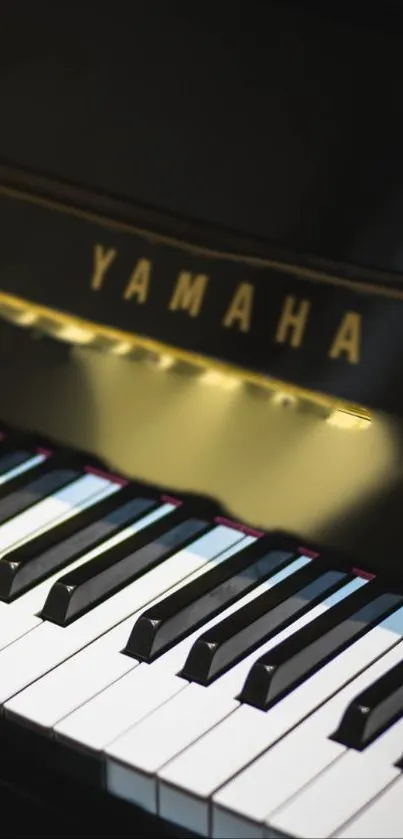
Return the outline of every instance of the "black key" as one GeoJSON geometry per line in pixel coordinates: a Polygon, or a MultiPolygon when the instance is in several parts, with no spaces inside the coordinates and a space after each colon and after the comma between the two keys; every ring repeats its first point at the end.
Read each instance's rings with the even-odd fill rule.
{"type": "Polygon", "coordinates": [[[187,504],[177,510],[107,551],[62,577],[52,586],[45,603],[41,617],[60,625],[65,626],[128,583],[133,581],[164,559],[213,527],[207,520],[190,515],[187,504]]]}
{"type": "Polygon", "coordinates": [[[214,626],[195,641],[188,655],[183,669],[179,675],[187,679],[203,685],[207,685],[247,654],[311,608],[328,593],[347,581],[347,572],[325,569],[323,560],[318,560],[294,573],[214,626]]]}
{"type": "Polygon", "coordinates": [[[0,476],[5,476],[7,473],[31,459],[34,455],[30,452],[20,449],[4,452],[3,448],[2,446],[0,454],[0,476]]]}
{"type": "Polygon", "coordinates": [[[267,536],[250,545],[170,595],[143,613],[136,621],[124,652],[133,657],[150,662],[199,626],[219,613],[269,576],[290,562],[296,555],[290,551],[273,549],[273,536],[267,536]]]}
{"type": "Polygon", "coordinates": [[[131,485],[102,500],[94,502],[91,506],[74,516],[26,542],[18,548],[12,550],[0,559],[0,599],[10,601],[37,583],[76,559],[86,551],[93,549],[122,529],[161,503],[158,496],[149,492],[149,497],[139,489],[131,485]]]}
{"type": "Polygon", "coordinates": [[[61,489],[84,474],[82,461],[76,456],[63,454],[50,457],[39,465],[0,486],[0,524],[31,507],[46,497],[61,489]]]}
{"type": "Polygon", "coordinates": [[[255,662],[248,675],[240,695],[239,699],[262,710],[266,709],[360,637],[381,619],[403,602],[403,598],[401,594],[387,592],[375,579],[356,592],[271,650],[255,662]]]}
{"type": "Polygon", "coordinates": [[[6,473],[32,459],[34,456],[39,454],[38,445],[38,441],[33,437],[25,435],[18,435],[16,436],[10,436],[0,441],[0,476],[5,476],[6,473]]]}
{"type": "Polygon", "coordinates": [[[360,694],[354,698],[344,713],[337,731],[332,735],[332,739],[354,749],[361,751],[382,732],[399,718],[403,713],[403,661],[386,673],[360,694]]]}
{"type": "MultiPolygon", "coordinates": [[[[49,455],[45,460],[21,474],[14,477],[0,485],[0,504],[4,498],[22,489],[30,482],[40,478],[49,471],[49,461],[55,462],[56,455],[49,455]]],[[[36,452],[27,452],[28,457],[34,456],[36,452]]],[[[11,452],[5,452],[8,454],[11,452]]]]}

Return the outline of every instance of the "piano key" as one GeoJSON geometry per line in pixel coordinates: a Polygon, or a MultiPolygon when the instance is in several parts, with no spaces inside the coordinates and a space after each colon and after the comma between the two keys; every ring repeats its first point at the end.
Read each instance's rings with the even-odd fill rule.
{"type": "Polygon", "coordinates": [[[179,548],[213,527],[205,518],[189,515],[186,506],[177,509],[171,516],[169,530],[164,522],[156,523],[151,531],[134,537],[129,541],[101,555],[96,562],[85,563],[59,578],[49,592],[41,614],[43,619],[65,626],[127,583],[133,581],[179,548]]]}
{"type": "Polygon", "coordinates": [[[0,501],[8,495],[24,487],[29,480],[33,481],[42,476],[47,469],[50,460],[57,465],[56,455],[46,450],[38,449],[28,454],[26,460],[3,475],[0,480],[0,501]]]}
{"type": "Polygon", "coordinates": [[[32,457],[32,452],[29,452],[23,449],[13,447],[11,448],[7,447],[2,443],[0,441],[0,479],[2,475],[19,466],[28,460],[32,457]]]}
{"type": "MultiPolygon", "coordinates": [[[[48,593],[53,584],[63,572],[59,570],[13,601],[8,604],[0,601],[0,650],[20,638],[33,628],[41,626],[42,620],[39,614],[48,593]]],[[[129,539],[136,533],[152,524],[159,519],[174,512],[177,508],[172,504],[168,503],[161,505],[105,541],[98,547],[88,552],[84,550],[71,564],[72,569],[91,560],[97,560],[103,552],[113,548],[117,544],[129,539]]],[[[78,506],[80,499],[76,486],[69,488],[70,495],[69,497],[70,503],[66,508],[68,510],[78,506]]],[[[85,477],[96,479],[95,475],[85,477]]]]}
{"type": "Polygon", "coordinates": [[[379,796],[337,832],[334,836],[340,839],[360,839],[364,837],[368,839],[399,839],[403,834],[403,813],[401,805],[403,794],[403,780],[400,776],[379,796]]]}
{"type": "Polygon", "coordinates": [[[256,586],[265,578],[275,571],[289,563],[293,555],[290,551],[267,549],[272,543],[272,537],[254,540],[254,547],[245,548],[227,562],[221,563],[193,582],[184,586],[142,614],[134,625],[125,650],[127,654],[146,661],[151,661],[187,634],[190,630],[194,630],[199,626],[256,586]]]}
{"type": "Polygon", "coordinates": [[[284,580],[281,585],[267,591],[226,619],[221,621],[209,631],[205,631],[196,641],[190,651],[180,675],[189,680],[206,686],[242,656],[255,648],[271,635],[276,634],[296,617],[308,610],[319,601],[327,590],[342,583],[344,576],[341,572],[331,571],[323,574],[323,563],[319,560],[311,563],[306,567],[284,580]]]}
{"type": "Polygon", "coordinates": [[[343,754],[315,778],[285,805],[271,815],[269,820],[271,828],[295,836],[327,837],[332,835],[357,813],[366,806],[401,774],[394,764],[398,757],[403,735],[403,720],[399,720],[362,752],[347,748],[343,754]]]}
{"type": "Polygon", "coordinates": [[[400,595],[384,592],[375,579],[362,591],[357,592],[355,596],[343,602],[328,615],[324,616],[305,628],[299,635],[286,640],[282,645],[275,648],[257,661],[251,671],[240,695],[240,700],[263,710],[266,709],[307,676],[367,630],[370,625],[379,622],[388,611],[392,611],[399,601],[400,595]]]}
{"type": "Polygon", "coordinates": [[[90,750],[99,754],[108,744],[138,721],[142,719],[173,696],[185,689],[185,682],[172,674],[163,672],[159,665],[163,659],[158,659],[154,666],[140,665],[133,668],[120,679],[109,686],[64,720],[55,726],[55,734],[59,741],[84,748],[86,752],[90,750]]]}
{"type": "MultiPolygon", "coordinates": [[[[137,615],[131,615],[81,651],[18,694],[4,705],[7,716],[17,716],[43,728],[49,729],[85,702],[107,687],[127,672],[138,666],[139,662],[125,655],[118,654],[126,642],[137,615]]],[[[224,562],[230,557],[236,557],[236,552],[255,541],[254,537],[239,534],[240,538],[227,549],[213,559],[218,563],[224,562]]],[[[195,570],[188,579],[196,579],[206,573],[210,563],[206,562],[195,570]]],[[[184,581],[180,578],[169,591],[181,590],[184,581]]],[[[157,602],[165,597],[164,591],[153,602],[157,602]]]]}
{"type": "MultiPolygon", "coordinates": [[[[198,633],[198,629],[194,633],[176,645],[150,665],[142,664],[127,676],[96,697],[79,710],[69,719],[65,719],[57,729],[58,733],[77,741],[86,747],[99,751],[128,728],[172,696],[186,687],[186,682],[176,675],[182,664],[190,647],[198,633]]],[[[245,595],[241,603],[259,596],[259,589],[275,584],[275,580],[286,573],[285,568],[256,589],[245,595]]],[[[309,563],[309,557],[300,557],[289,564],[289,574],[293,567],[296,571],[303,561],[309,563]]],[[[224,615],[234,614],[239,607],[238,601],[226,608],[224,615]]],[[[208,621],[211,626],[221,618],[217,615],[208,621]]]]}
{"type": "Polygon", "coordinates": [[[0,486],[0,525],[24,511],[27,511],[39,502],[80,477],[84,471],[77,457],[64,455],[58,455],[52,457],[48,457],[25,473],[19,474],[11,480],[0,486]]]}
{"type": "Polygon", "coordinates": [[[157,507],[159,503],[157,498],[142,496],[138,489],[128,486],[123,489],[115,482],[108,481],[100,494],[90,496],[87,501],[71,508],[71,515],[44,532],[30,538],[29,541],[0,558],[0,599],[8,601],[55,571],[62,568],[86,550],[93,548],[104,541],[115,532],[124,528],[130,521],[134,521],[142,514],[157,507]]]}
{"type": "Polygon", "coordinates": [[[2,436],[0,431],[0,461],[10,456],[16,456],[13,466],[20,463],[36,454],[42,453],[44,457],[49,456],[50,452],[43,445],[44,441],[33,434],[25,433],[9,433],[2,436]]]}
{"type": "MultiPolygon", "coordinates": [[[[240,531],[218,524],[214,529],[178,552],[86,613],[68,627],[61,627],[45,620],[33,630],[0,652],[0,702],[4,702],[12,696],[119,623],[145,606],[159,594],[164,592],[180,579],[184,579],[207,561],[205,553],[218,554],[241,539],[243,535],[240,531]]],[[[175,509],[172,504],[167,503],[138,522],[135,527],[145,527],[145,521],[168,513],[175,509]]],[[[38,586],[5,608],[10,610],[25,598],[35,593],[38,586]]],[[[108,541],[121,540],[123,534],[119,534],[108,541]]],[[[2,640],[2,628],[0,623],[0,645],[2,640]]],[[[99,549],[92,553],[97,556],[99,549]]]]}
{"type": "Polygon", "coordinates": [[[67,486],[55,492],[19,514],[0,526],[0,551],[2,555],[10,549],[21,545],[29,539],[57,523],[72,516],[77,508],[88,499],[109,490],[110,482],[106,479],[89,473],[82,476],[73,481],[69,482],[67,486]]]}
{"type": "MultiPolygon", "coordinates": [[[[238,600],[228,606],[221,612],[208,619],[205,628],[213,627],[218,622],[229,617],[236,617],[237,612],[249,603],[260,599],[268,590],[279,587],[283,581],[289,577],[300,577],[301,570],[313,563],[309,557],[292,555],[288,564],[276,572],[271,574],[259,585],[246,593],[238,600]]],[[[153,668],[143,666],[140,671],[144,673],[150,669],[157,669],[157,666],[174,674],[182,670],[183,664],[190,649],[199,635],[198,627],[188,636],[169,650],[153,664],[153,668]]],[[[326,574],[321,577],[321,585],[333,588],[335,581],[335,574],[326,574]],[[326,579],[322,583],[322,577],[326,579]]],[[[183,685],[183,679],[179,680],[183,685]]],[[[340,578],[344,576],[340,573],[340,578]]]]}
{"type": "Polygon", "coordinates": [[[388,618],[367,636],[372,642],[362,654],[361,661],[362,672],[298,726],[251,764],[220,790],[213,798],[213,837],[223,837],[237,833],[243,836],[256,835],[263,836],[265,818],[286,802],[344,751],[344,747],[330,739],[330,735],[352,697],[371,683],[401,659],[403,652],[403,607],[388,618]],[[295,755],[304,755],[304,760],[295,760],[295,755]]]}
{"type": "MultiPolygon", "coordinates": [[[[367,636],[365,635],[301,684],[265,713],[249,705],[228,704],[225,718],[200,739],[163,767],[159,774],[159,815],[172,821],[175,811],[175,818],[183,827],[207,835],[209,819],[209,799],[221,786],[311,713],[347,681],[351,672],[354,676],[361,668],[361,657],[366,648],[367,636]]],[[[396,596],[397,605],[401,604],[402,596],[396,596]]]]}
{"type": "MultiPolygon", "coordinates": [[[[237,695],[249,669],[257,654],[256,650],[232,668],[206,689],[195,683],[191,684],[181,693],[107,747],[106,752],[108,756],[107,771],[108,784],[113,793],[124,797],[130,789],[129,800],[147,807],[152,812],[156,812],[157,788],[156,774],[164,765],[233,711],[239,704],[233,697],[237,695]],[[143,796],[140,802],[136,795],[136,790],[143,796]],[[145,788],[149,791],[144,799],[145,788]]],[[[367,583],[363,579],[357,578],[336,591],[265,644],[264,649],[271,647],[302,627],[367,583]]]]}
{"type": "Polygon", "coordinates": [[[32,468],[40,464],[46,459],[46,455],[43,453],[29,454],[28,452],[16,450],[3,455],[0,459],[0,486],[10,480],[21,475],[28,471],[32,468]]]}
{"type": "Polygon", "coordinates": [[[223,713],[222,706],[226,709],[232,701],[225,693],[220,691],[220,679],[206,690],[196,683],[187,686],[163,704],[121,733],[104,748],[107,759],[106,778],[107,788],[112,794],[138,805],[152,813],[157,814],[157,779],[156,774],[162,766],[220,721],[223,713]],[[204,696],[200,696],[199,691],[203,691],[204,696]]]}
{"type": "Polygon", "coordinates": [[[350,748],[361,750],[387,726],[403,714],[403,663],[399,662],[376,681],[355,697],[346,709],[339,726],[332,737],[350,748]]]}

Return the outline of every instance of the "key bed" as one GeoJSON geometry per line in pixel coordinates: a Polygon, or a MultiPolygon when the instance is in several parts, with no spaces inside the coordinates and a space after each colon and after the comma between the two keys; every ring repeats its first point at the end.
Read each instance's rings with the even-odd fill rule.
{"type": "MultiPolygon", "coordinates": [[[[186,831],[205,836],[354,836],[372,812],[383,811],[401,784],[403,705],[403,591],[397,582],[356,569],[348,558],[331,556],[284,533],[265,534],[234,523],[214,502],[191,496],[179,499],[158,489],[120,479],[73,452],[50,452],[35,439],[6,433],[0,441],[1,496],[0,501],[0,666],[1,738],[5,747],[35,764],[39,760],[77,787],[80,780],[93,790],[87,794],[111,806],[137,807],[186,831]],[[340,801],[330,806],[336,788],[340,801]]],[[[397,814],[388,822],[396,832],[397,814]]]]}

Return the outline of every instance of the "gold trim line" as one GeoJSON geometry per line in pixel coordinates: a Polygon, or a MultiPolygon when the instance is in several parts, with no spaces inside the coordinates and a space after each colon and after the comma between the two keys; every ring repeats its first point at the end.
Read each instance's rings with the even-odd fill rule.
{"type": "Polygon", "coordinates": [[[250,267],[272,268],[283,273],[291,273],[296,277],[347,289],[364,294],[373,294],[391,299],[403,300],[403,291],[366,282],[359,282],[331,275],[324,272],[285,262],[215,250],[199,245],[192,244],[127,223],[114,220],[102,215],[65,204],[54,199],[44,198],[0,183],[0,194],[45,207],[45,208],[68,214],[90,222],[94,222],[118,231],[140,235],[152,241],[195,254],[213,258],[219,260],[226,260],[252,266],[250,267]]]}
{"type": "Polygon", "coordinates": [[[0,316],[12,321],[16,319],[16,310],[22,315],[19,326],[29,328],[42,329],[60,340],[59,330],[68,328],[88,333],[89,341],[66,339],[73,344],[85,343],[88,347],[98,339],[110,341],[113,348],[127,342],[133,349],[140,348],[161,355],[171,354],[175,359],[198,367],[213,368],[218,372],[238,377],[245,382],[269,389],[286,393],[299,399],[310,401],[325,408],[343,411],[368,420],[371,415],[365,407],[343,401],[331,396],[306,389],[297,385],[256,373],[229,363],[223,362],[142,336],[90,321],[20,298],[0,290],[0,316]],[[46,322],[41,327],[41,319],[46,322]]]}

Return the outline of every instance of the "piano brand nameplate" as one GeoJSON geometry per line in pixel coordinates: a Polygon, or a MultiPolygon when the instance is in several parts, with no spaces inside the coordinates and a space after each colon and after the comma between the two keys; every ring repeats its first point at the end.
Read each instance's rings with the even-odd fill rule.
{"type": "Polygon", "coordinates": [[[400,363],[403,359],[403,292],[398,278],[339,266],[332,271],[307,258],[297,265],[287,258],[267,255],[266,247],[237,242],[231,237],[231,250],[225,247],[230,237],[222,236],[223,248],[218,247],[217,235],[168,218],[164,219],[148,210],[138,211],[123,203],[90,195],[80,190],[16,173],[4,168],[0,172],[0,271],[1,304],[28,303],[43,315],[97,330],[121,339],[134,335],[146,345],[173,348],[185,355],[236,366],[239,370],[278,380],[347,402],[397,412],[403,408],[400,363]]]}

